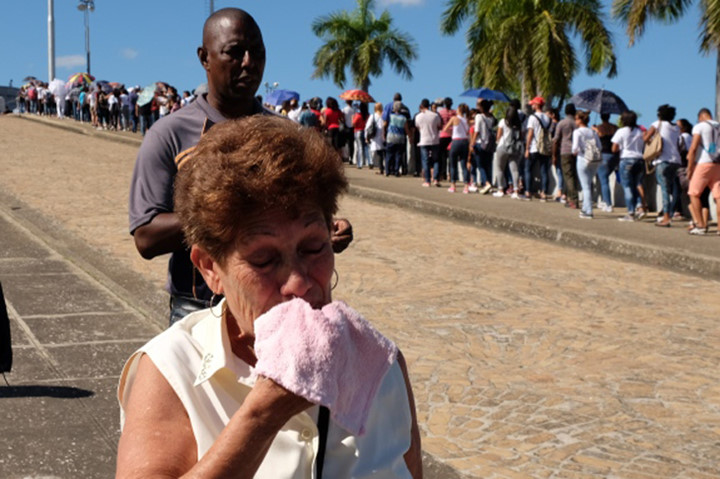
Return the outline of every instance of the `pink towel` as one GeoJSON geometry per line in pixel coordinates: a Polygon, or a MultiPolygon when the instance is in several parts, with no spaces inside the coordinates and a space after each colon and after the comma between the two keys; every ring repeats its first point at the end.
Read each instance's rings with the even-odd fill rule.
{"type": "Polygon", "coordinates": [[[258,360],[254,369],[255,373],[270,378],[285,388],[313,403],[328,407],[335,422],[354,435],[362,435],[372,402],[385,375],[396,358],[397,348],[394,343],[377,331],[357,312],[341,301],[335,301],[316,311],[304,300],[298,298],[276,306],[255,320],[255,350],[258,360]]]}

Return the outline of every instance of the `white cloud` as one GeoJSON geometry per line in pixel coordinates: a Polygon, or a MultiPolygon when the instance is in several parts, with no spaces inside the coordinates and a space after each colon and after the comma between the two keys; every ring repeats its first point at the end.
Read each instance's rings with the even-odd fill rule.
{"type": "Polygon", "coordinates": [[[122,57],[129,60],[133,60],[134,59],[138,56],[139,52],[131,48],[123,48],[120,53],[122,57]]]}
{"type": "Polygon", "coordinates": [[[426,0],[380,0],[379,2],[381,6],[387,6],[397,4],[407,7],[414,6],[419,6],[424,4],[426,0]]]}
{"type": "Polygon", "coordinates": [[[56,66],[59,68],[70,69],[81,66],[85,66],[86,59],[85,55],[68,55],[56,57],[56,66]]]}

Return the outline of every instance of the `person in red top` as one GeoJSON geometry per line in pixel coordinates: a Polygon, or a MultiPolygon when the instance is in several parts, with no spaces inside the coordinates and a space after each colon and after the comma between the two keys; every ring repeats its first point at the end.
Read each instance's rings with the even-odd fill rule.
{"type": "Polygon", "coordinates": [[[373,166],[369,159],[367,148],[367,144],[365,140],[365,129],[367,118],[369,117],[368,108],[366,103],[360,103],[359,109],[353,117],[352,122],[354,133],[354,148],[355,162],[359,170],[362,169],[363,165],[368,165],[371,170],[373,166]]]}
{"type": "Polygon", "coordinates": [[[344,120],[344,114],[340,109],[337,100],[332,97],[327,97],[325,104],[326,108],[322,111],[321,124],[322,128],[326,131],[333,147],[339,154],[342,147],[342,139],[340,133],[340,122],[344,120]]]}

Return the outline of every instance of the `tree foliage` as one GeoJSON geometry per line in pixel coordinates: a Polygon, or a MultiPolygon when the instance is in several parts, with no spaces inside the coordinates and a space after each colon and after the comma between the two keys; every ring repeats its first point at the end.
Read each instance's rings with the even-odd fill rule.
{"type": "Polygon", "coordinates": [[[370,76],[377,77],[382,75],[384,62],[388,62],[395,72],[408,79],[413,79],[409,63],[417,57],[416,46],[412,37],[394,28],[390,12],[384,11],[378,18],[373,11],[374,0],[358,0],[356,9],[351,12],[341,11],[317,18],[312,25],[312,30],[324,43],[316,52],[313,59],[314,70],[313,78],[331,78],[336,85],[343,89],[347,81],[346,72],[349,68],[352,81],[357,87],[367,91],[371,83],[370,76]]]}
{"type": "Polygon", "coordinates": [[[469,23],[466,35],[469,53],[466,62],[464,81],[467,87],[481,86],[509,91],[521,90],[527,94],[540,94],[550,97],[564,97],[569,95],[571,82],[581,65],[571,41],[576,34],[580,39],[584,53],[584,62],[589,73],[598,73],[607,70],[609,78],[617,74],[616,58],[614,53],[611,35],[605,26],[601,3],[597,0],[448,0],[441,22],[441,31],[446,34],[456,34],[464,24],[469,23]]]}

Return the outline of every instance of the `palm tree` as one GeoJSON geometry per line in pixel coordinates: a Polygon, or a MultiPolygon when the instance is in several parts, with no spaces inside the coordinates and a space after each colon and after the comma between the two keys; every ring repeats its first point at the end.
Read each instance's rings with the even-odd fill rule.
{"type": "MultiPolygon", "coordinates": [[[[625,23],[630,47],[644,33],[646,22],[651,19],[656,19],[666,23],[671,23],[678,20],[687,10],[691,3],[690,0],[664,0],[660,2],[649,0],[614,0],[612,9],[613,15],[625,23]]],[[[699,4],[701,9],[701,19],[699,27],[700,51],[706,55],[716,50],[716,92],[715,115],[720,114],[720,2],[713,0],[700,0],[699,4]]]]}
{"type": "Polygon", "coordinates": [[[353,84],[367,92],[371,82],[369,76],[381,76],[383,64],[387,60],[393,69],[404,78],[413,79],[409,63],[417,57],[415,42],[409,35],[393,28],[392,19],[388,11],[384,11],[379,18],[373,13],[374,0],[357,0],[357,7],[353,12],[341,11],[317,18],[312,25],[312,30],[324,43],[314,55],[313,63],[315,67],[313,78],[324,78],[331,77],[335,84],[343,88],[346,81],[346,70],[349,66],[353,84]]]}
{"type": "Polygon", "coordinates": [[[609,78],[617,74],[616,60],[610,32],[605,28],[600,0],[449,0],[441,20],[441,31],[448,35],[456,33],[467,19],[470,23],[466,35],[469,53],[467,58],[464,79],[466,86],[483,86],[511,91],[522,91],[523,103],[529,94],[538,94],[549,97],[569,97],[571,80],[580,67],[571,38],[573,34],[578,34],[584,49],[586,69],[590,73],[598,73],[607,70],[609,78]]]}

